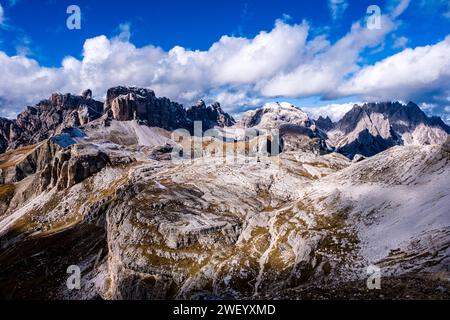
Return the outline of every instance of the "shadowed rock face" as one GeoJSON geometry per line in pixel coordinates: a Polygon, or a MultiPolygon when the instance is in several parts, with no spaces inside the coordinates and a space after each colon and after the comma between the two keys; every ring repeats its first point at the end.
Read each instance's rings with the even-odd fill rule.
{"type": "Polygon", "coordinates": [[[18,182],[33,174],[42,170],[50,163],[61,148],[57,145],[47,141],[35,146],[26,147],[0,155],[0,183],[7,184],[18,182]]]}
{"type": "Polygon", "coordinates": [[[335,125],[329,117],[323,118],[321,115],[315,122],[316,126],[322,130],[327,131],[331,130],[334,126],[335,125]]]}
{"type": "Polygon", "coordinates": [[[160,98],[156,97],[153,91],[145,89],[135,88],[118,87],[108,90],[107,99],[105,103],[105,112],[109,112],[113,119],[121,121],[138,120],[143,121],[150,126],[156,126],[167,130],[186,129],[192,132],[194,121],[201,121],[203,130],[207,130],[217,126],[223,127],[228,126],[232,126],[235,122],[233,118],[223,111],[219,103],[215,103],[208,108],[202,100],[196,105],[185,110],[183,106],[166,98],[160,98]]]}
{"type": "Polygon", "coordinates": [[[10,138],[11,134],[11,129],[14,124],[14,122],[8,119],[2,118],[0,118],[0,153],[2,153],[6,151],[9,145],[10,138]]]}
{"type": "Polygon", "coordinates": [[[410,130],[421,124],[433,127],[439,127],[449,134],[450,134],[450,127],[445,124],[439,117],[428,117],[415,103],[410,102],[406,105],[396,102],[385,102],[383,103],[368,103],[361,106],[355,105],[355,107],[351,110],[336,124],[336,128],[346,133],[352,132],[356,127],[359,121],[365,116],[370,116],[374,114],[380,114],[389,119],[394,130],[400,133],[410,130]]]}
{"type": "Polygon", "coordinates": [[[42,171],[40,177],[40,181],[41,189],[44,190],[47,188],[57,187],[58,190],[62,190],[70,187],[83,181],[87,178],[93,175],[111,163],[109,157],[103,152],[93,145],[87,144],[73,145],[68,149],[56,153],[52,160],[42,171]]]}
{"type": "Polygon", "coordinates": [[[341,120],[331,127],[329,122],[323,119],[318,120],[318,126],[327,132],[331,140],[331,144],[335,146],[337,151],[345,155],[351,159],[357,154],[365,156],[372,156],[396,145],[404,145],[419,144],[423,145],[442,144],[445,140],[450,132],[450,127],[445,124],[439,117],[429,117],[415,104],[411,102],[405,105],[398,102],[387,102],[383,103],[368,103],[361,106],[357,105],[344,116],[341,120]]]}
{"type": "Polygon", "coordinates": [[[92,91],[88,88],[80,96],[69,94],[53,94],[49,99],[41,101],[35,106],[29,107],[23,112],[19,114],[16,120],[0,118],[0,153],[39,142],[59,134],[68,128],[83,126],[103,116],[107,119],[123,121],[137,120],[149,126],[162,128],[167,130],[186,129],[193,133],[194,121],[202,121],[203,131],[218,126],[232,126],[235,122],[233,118],[222,110],[218,102],[206,108],[205,104],[192,107],[187,110],[180,104],[163,97],[156,97],[153,90],[143,88],[119,86],[109,89],[104,103],[92,99],[92,91]]]}
{"type": "Polygon", "coordinates": [[[445,152],[450,153],[450,136],[449,136],[446,141],[443,145],[442,147],[445,152]]]}
{"type": "Polygon", "coordinates": [[[187,110],[187,117],[192,121],[201,121],[203,126],[203,130],[211,129],[216,126],[222,127],[226,127],[231,126],[235,124],[235,120],[228,114],[223,111],[220,105],[220,103],[216,102],[211,105],[207,107],[204,101],[200,100],[195,106],[193,106],[187,110]]]}
{"type": "Polygon", "coordinates": [[[89,93],[84,96],[79,96],[68,94],[53,94],[49,99],[41,101],[35,107],[27,107],[27,109],[18,115],[17,119],[12,121],[5,119],[0,119],[0,151],[4,151],[7,149],[15,149],[19,147],[39,142],[59,133],[65,128],[81,126],[102,116],[103,105],[101,102],[91,99],[89,93]]]}

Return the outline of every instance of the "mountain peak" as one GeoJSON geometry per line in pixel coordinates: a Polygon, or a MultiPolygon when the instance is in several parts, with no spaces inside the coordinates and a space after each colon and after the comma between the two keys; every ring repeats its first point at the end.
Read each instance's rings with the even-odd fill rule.
{"type": "Polygon", "coordinates": [[[272,102],[270,103],[266,103],[262,108],[246,112],[240,121],[240,125],[247,128],[256,127],[260,129],[272,129],[279,128],[283,124],[307,126],[311,125],[311,121],[305,112],[291,104],[286,102],[272,102]]]}
{"type": "Polygon", "coordinates": [[[328,116],[325,118],[321,116],[319,116],[319,117],[315,122],[318,128],[325,131],[331,130],[334,126],[335,125],[329,116],[328,116]]]}
{"type": "Polygon", "coordinates": [[[387,149],[395,145],[423,144],[442,144],[447,138],[449,132],[449,128],[439,117],[428,117],[420,108],[417,104],[410,102],[406,104],[399,102],[381,102],[377,103],[366,103],[362,105],[356,105],[332,128],[328,130],[328,134],[332,143],[338,151],[351,158],[356,154],[361,154],[364,156],[371,156],[387,149]]]}
{"type": "Polygon", "coordinates": [[[235,121],[232,116],[224,112],[219,102],[215,102],[211,105],[207,107],[205,102],[203,100],[199,100],[196,105],[191,107],[186,110],[187,116],[191,121],[202,121],[203,130],[211,129],[216,126],[223,127],[231,126],[235,124],[235,121]]]}
{"type": "Polygon", "coordinates": [[[0,153],[23,146],[36,143],[61,133],[64,129],[80,127],[104,115],[109,118],[120,121],[126,121],[137,120],[149,126],[162,128],[167,130],[186,129],[192,132],[194,121],[202,121],[203,131],[218,126],[222,127],[234,125],[235,121],[230,115],[224,112],[218,102],[206,107],[205,101],[201,100],[193,107],[186,109],[180,104],[163,97],[157,97],[152,89],[134,87],[118,86],[108,89],[105,103],[92,99],[92,91],[88,89],[82,92],[81,95],[54,93],[47,99],[42,100],[36,106],[29,106],[14,120],[0,119],[0,153]]]}

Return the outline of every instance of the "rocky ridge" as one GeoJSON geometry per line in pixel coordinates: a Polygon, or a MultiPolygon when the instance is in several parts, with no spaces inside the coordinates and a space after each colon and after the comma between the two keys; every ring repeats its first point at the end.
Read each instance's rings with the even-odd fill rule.
{"type": "Polygon", "coordinates": [[[29,107],[23,112],[19,114],[15,120],[0,118],[0,153],[39,142],[61,133],[64,129],[81,127],[97,119],[102,118],[106,121],[110,120],[127,121],[136,120],[151,127],[159,127],[167,130],[186,129],[192,133],[195,121],[202,121],[203,131],[217,126],[222,127],[234,124],[234,119],[229,115],[225,113],[217,102],[207,108],[204,103],[185,109],[182,105],[165,98],[157,98],[153,90],[142,88],[120,86],[109,89],[104,103],[92,99],[92,90],[87,90],[79,96],[70,94],[53,94],[49,99],[41,101],[35,106],[29,107]]]}
{"type": "MultiPolygon", "coordinates": [[[[149,110],[164,115],[167,110],[183,113],[175,104],[156,98],[151,90],[119,87],[108,93],[103,115],[81,126],[62,129],[49,139],[0,154],[0,284],[0,298],[92,299],[183,299],[328,298],[337,290],[346,298],[375,297],[365,286],[367,266],[375,264],[383,268],[383,275],[398,287],[398,279],[409,279],[403,289],[384,287],[383,295],[388,298],[431,297],[448,299],[450,290],[448,283],[450,224],[448,216],[450,167],[449,138],[443,144],[395,146],[376,155],[353,162],[326,145],[329,133],[321,129],[300,110],[291,105],[273,104],[262,110],[250,113],[235,125],[217,108],[208,108],[202,103],[171,122],[161,117],[149,118],[149,110]],[[222,137],[184,137],[182,141],[175,140],[169,131],[179,118],[187,124],[199,119],[207,127],[215,123],[219,133],[231,136],[223,142],[222,137]],[[79,265],[82,272],[82,290],[72,291],[66,287],[68,265],[79,265]],[[272,152],[267,147],[277,129],[282,139],[282,153],[272,152]],[[261,133],[245,140],[238,129],[253,129],[261,133]],[[201,147],[188,154],[192,145],[201,147]]],[[[86,91],[80,98],[89,99],[92,93],[86,91]]]]}
{"type": "Polygon", "coordinates": [[[372,156],[391,147],[398,145],[425,145],[442,144],[447,138],[450,133],[450,127],[437,117],[429,117],[415,104],[411,102],[404,104],[397,102],[387,102],[385,103],[370,103],[360,106],[356,105],[340,120],[335,124],[325,123],[321,120],[319,125],[326,131],[329,138],[329,143],[335,147],[337,151],[351,158],[358,154],[365,156],[372,156]]]}

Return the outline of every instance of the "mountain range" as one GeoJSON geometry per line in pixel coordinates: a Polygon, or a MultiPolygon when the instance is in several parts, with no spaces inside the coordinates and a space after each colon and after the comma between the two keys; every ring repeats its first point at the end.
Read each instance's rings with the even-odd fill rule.
{"type": "Polygon", "coordinates": [[[450,128],[439,118],[429,117],[414,103],[385,102],[356,105],[336,124],[328,118],[313,119],[300,109],[288,103],[274,102],[246,113],[237,121],[223,110],[218,102],[207,107],[203,100],[188,108],[156,95],[152,90],[132,87],[116,87],[107,90],[105,102],[95,101],[89,89],[80,95],[56,94],[19,114],[15,120],[0,118],[0,298],[13,299],[256,299],[405,298],[450,298],[450,194],[448,186],[450,175],[450,128]],[[383,293],[366,286],[367,271],[372,265],[382,269],[383,293]],[[73,291],[66,286],[68,266],[78,266],[81,271],[81,288],[73,291]],[[203,137],[193,135],[196,121],[202,122],[203,137]]]}

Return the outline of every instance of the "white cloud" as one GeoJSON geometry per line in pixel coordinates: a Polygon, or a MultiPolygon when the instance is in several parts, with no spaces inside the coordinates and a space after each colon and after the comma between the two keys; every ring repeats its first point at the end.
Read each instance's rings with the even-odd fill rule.
{"type": "Polygon", "coordinates": [[[434,45],[430,45],[413,49],[406,49],[375,64],[362,69],[351,79],[342,85],[338,90],[343,95],[360,95],[370,100],[378,100],[382,99],[387,100],[395,99],[412,100],[422,100],[426,97],[430,97],[436,100],[445,99],[450,96],[450,34],[442,41],[434,45]]]}
{"type": "Polygon", "coordinates": [[[395,18],[399,16],[408,8],[410,4],[410,0],[395,0],[391,1],[391,16],[395,18]]]}
{"type": "Polygon", "coordinates": [[[344,0],[328,0],[328,4],[332,18],[334,19],[332,20],[336,20],[342,17],[348,6],[348,1],[344,0]]]}
{"type": "Polygon", "coordinates": [[[336,104],[331,104],[323,106],[317,107],[302,107],[302,111],[303,110],[308,113],[308,115],[314,119],[320,118],[318,117],[321,116],[325,118],[328,116],[334,122],[339,121],[346,113],[352,109],[355,104],[361,104],[358,102],[350,103],[336,104]]]}
{"type": "Polygon", "coordinates": [[[334,96],[336,87],[341,83],[345,77],[358,70],[358,62],[362,51],[367,48],[373,47],[382,44],[386,34],[395,28],[393,22],[386,17],[382,15],[382,28],[378,30],[371,30],[362,26],[360,22],[354,23],[349,33],[332,45],[322,37],[318,37],[307,43],[307,52],[303,55],[300,63],[288,72],[281,72],[274,77],[262,83],[261,92],[263,95],[272,97],[283,96],[293,97],[319,95],[334,96]]]}
{"type": "Polygon", "coordinates": [[[409,39],[403,36],[395,38],[394,39],[393,48],[396,49],[402,49],[406,48],[407,45],[409,41],[409,39]]]}
{"type": "MultiPolygon", "coordinates": [[[[262,31],[253,38],[223,36],[206,51],[192,50],[177,46],[168,51],[152,45],[137,47],[130,41],[130,25],[124,24],[119,27],[119,35],[110,39],[103,35],[88,39],[84,42],[82,59],[66,57],[59,68],[47,68],[40,66],[37,61],[25,56],[9,56],[0,50],[0,114],[9,115],[22,109],[27,104],[33,104],[55,92],[71,92],[78,93],[87,88],[92,89],[97,98],[102,98],[108,88],[119,85],[133,85],[153,88],[158,96],[165,96],[188,105],[201,98],[208,100],[219,100],[227,111],[235,113],[259,104],[272,97],[286,97],[297,98],[315,96],[331,99],[348,96],[393,100],[398,99],[410,100],[424,92],[445,98],[449,87],[449,38],[437,45],[405,50],[374,65],[360,66],[364,51],[382,46],[386,37],[396,28],[395,22],[388,16],[382,16],[382,29],[370,30],[359,22],[353,23],[350,32],[332,44],[324,35],[312,36],[308,23],[291,24],[278,19],[271,31],[262,31]]],[[[331,110],[330,116],[337,115],[344,107],[328,106],[317,111],[331,110]]]]}
{"type": "Polygon", "coordinates": [[[265,101],[261,98],[249,96],[247,91],[243,90],[233,91],[234,90],[222,91],[216,95],[214,95],[212,99],[207,97],[205,100],[209,100],[209,102],[215,101],[219,101],[222,105],[227,106],[233,106],[230,111],[236,113],[240,112],[243,108],[245,110],[254,108],[262,105],[265,101]]]}

